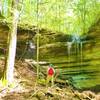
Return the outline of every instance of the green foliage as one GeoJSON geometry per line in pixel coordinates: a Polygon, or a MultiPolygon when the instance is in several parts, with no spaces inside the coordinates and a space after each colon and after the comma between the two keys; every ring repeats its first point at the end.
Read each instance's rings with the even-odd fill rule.
{"type": "MultiPolygon", "coordinates": [[[[84,34],[88,31],[89,27],[95,23],[100,17],[100,1],[98,0],[23,0],[23,3],[22,0],[21,0],[18,7],[19,7],[19,11],[22,4],[22,11],[20,17],[20,22],[23,23],[31,25],[38,25],[38,27],[46,28],[51,30],[56,31],[62,32],[68,34],[76,34],[74,33],[80,34],[78,35],[84,34]]],[[[13,0],[2,0],[3,8],[4,15],[8,17],[5,18],[9,19],[11,14],[8,13],[10,13],[11,1],[13,0]]]]}
{"type": "Polygon", "coordinates": [[[45,86],[46,84],[46,80],[42,78],[38,80],[38,83],[45,86]]]}
{"type": "Polygon", "coordinates": [[[1,86],[5,87],[7,85],[7,81],[4,76],[3,78],[1,78],[0,82],[1,86]]]}

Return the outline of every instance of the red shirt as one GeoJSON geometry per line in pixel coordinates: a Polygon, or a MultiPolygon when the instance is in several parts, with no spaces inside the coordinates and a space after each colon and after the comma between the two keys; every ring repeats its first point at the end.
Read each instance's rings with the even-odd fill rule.
{"type": "Polygon", "coordinates": [[[48,67],[48,75],[52,76],[53,74],[54,76],[54,70],[51,66],[49,69],[48,67]]]}

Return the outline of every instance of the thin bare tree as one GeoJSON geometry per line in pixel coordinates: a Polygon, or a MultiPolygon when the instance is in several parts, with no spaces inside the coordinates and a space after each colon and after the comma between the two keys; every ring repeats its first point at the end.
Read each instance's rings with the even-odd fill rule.
{"type": "Polygon", "coordinates": [[[6,58],[5,69],[4,67],[3,78],[2,78],[4,82],[5,80],[6,85],[9,85],[13,83],[14,79],[14,67],[15,59],[16,51],[17,37],[17,26],[19,18],[19,11],[17,9],[18,1],[17,0],[13,0],[12,3],[12,21],[9,32],[8,37],[8,43],[7,41],[8,45],[6,58]]]}

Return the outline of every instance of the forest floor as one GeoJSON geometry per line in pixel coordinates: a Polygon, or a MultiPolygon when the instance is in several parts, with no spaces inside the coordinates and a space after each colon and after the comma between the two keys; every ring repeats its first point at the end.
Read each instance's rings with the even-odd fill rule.
{"type": "MultiPolygon", "coordinates": [[[[14,86],[12,88],[10,87],[6,87],[2,88],[0,85],[0,100],[100,100],[100,93],[94,93],[90,91],[86,91],[80,92],[76,90],[74,90],[71,86],[65,85],[64,87],[60,87],[55,84],[54,86],[50,86],[46,87],[44,83],[44,85],[42,84],[37,84],[36,86],[36,74],[32,67],[27,63],[25,61],[21,62],[23,61],[16,61],[15,65],[14,78],[14,84],[13,82],[14,86]]],[[[0,59],[0,73],[2,72],[4,64],[4,59],[0,59]]]]}

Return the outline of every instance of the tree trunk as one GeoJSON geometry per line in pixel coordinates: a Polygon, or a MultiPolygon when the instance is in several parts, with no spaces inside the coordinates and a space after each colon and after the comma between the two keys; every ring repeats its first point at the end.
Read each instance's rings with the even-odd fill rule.
{"type": "Polygon", "coordinates": [[[15,9],[13,9],[13,18],[12,23],[9,34],[8,39],[8,50],[7,54],[6,63],[4,71],[4,77],[3,77],[7,82],[7,84],[12,84],[14,76],[13,73],[14,75],[14,64],[15,60],[16,50],[17,36],[17,25],[19,16],[19,12],[15,9]]]}
{"type": "Polygon", "coordinates": [[[2,15],[2,1],[0,1],[0,18],[2,15]]]}

